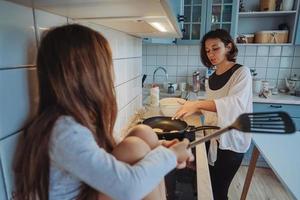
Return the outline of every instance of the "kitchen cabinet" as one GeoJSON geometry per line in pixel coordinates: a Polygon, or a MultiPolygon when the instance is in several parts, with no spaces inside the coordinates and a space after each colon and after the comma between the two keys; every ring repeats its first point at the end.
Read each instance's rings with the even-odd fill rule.
{"type": "Polygon", "coordinates": [[[225,29],[234,37],[236,32],[237,10],[237,0],[211,0],[207,1],[201,0],[184,0],[184,25],[183,38],[177,40],[178,44],[199,44],[200,41],[204,34],[211,30],[214,30],[220,28],[225,29]]]}
{"type": "MultiPolygon", "coordinates": [[[[259,103],[254,103],[253,106],[253,111],[256,112],[265,112],[280,111],[284,111],[288,113],[292,118],[295,124],[296,128],[296,130],[300,131],[300,105],[284,104],[279,104],[259,103]]],[[[250,160],[251,156],[254,146],[253,141],[248,151],[244,156],[243,165],[248,165],[250,160]]],[[[255,166],[264,167],[268,167],[268,166],[263,157],[261,156],[260,155],[257,161],[257,165],[255,166]]]]}
{"type": "MultiPolygon", "coordinates": [[[[288,44],[293,44],[297,25],[297,18],[299,10],[299,0],[295,0],[292,10],[284,11],[260,11],[260,0],[254,0],[252,1],[244,1],[243,6],[244,4],[244,12],[238,12],[237,25],[238,29],[237,31],[237,35],[249,34],[253,34],[256,32],[260,31],[275,30],[279,30],[279,24],[285,24],[288,26],[289,30],[288,44]]],[[[300,42],[300,38],[296,40],[298,40],[298,45],[300,42]]],[[[272,44],[271,42],[266,44],[272,44]]],[[[299,30],[299,25],[298,28],[299,30]]]]}
{"type": "Polygon", "coordinates": [[[280,111],[284,111],[288,113],[292,118],[298,131],[300,130],[300,105],[284,104],[277,104],[259,103],[255,103],[254,102],[253,107],[254,112],[265,112],[280,111]]]}

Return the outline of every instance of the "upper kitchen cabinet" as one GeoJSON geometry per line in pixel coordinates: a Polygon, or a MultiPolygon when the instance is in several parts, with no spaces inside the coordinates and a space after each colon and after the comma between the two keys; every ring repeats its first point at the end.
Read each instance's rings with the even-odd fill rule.
{"type": "Polygon", "coordinates": [[[237,28],[238,26],[237,34],[240,36],[249,36],[249,39],[244,39],[249,43],[255,43],[272,44],[276,43],[287,44],[293,44],[295,40],[295,33],[297,24],[297,18],[299,10],[299,0],[285,0],[281,1],[261,0],[253,0],[249,1],[239,1],[238,23],[237,28]]]}
{"type": "Polygon", "coordinates": [[[184,0],[184,25],[183,38],[177,41],[180,44],[199,44],[200,41],[204,34],[211,30],[214,30],[219,28],[226,29],[234,37],[236,32],[237,10],[237,0],[211,0],[207,1],[201,0],[184,0]]]}
{"type": "Polygon", "coordinates": [[[182,36],[181,30],[177,22],[177,16],[174,15],[174,9],[178,6],[172,6],[172,0],[96,0],[35,0],[31,1],[17,0],[10,0],[20,4],[46,11],[47,12],[70,18],[76,21],[83,21],[101,25],[133,35],[140,37],[149,37],[176,38],[182,36]]]}

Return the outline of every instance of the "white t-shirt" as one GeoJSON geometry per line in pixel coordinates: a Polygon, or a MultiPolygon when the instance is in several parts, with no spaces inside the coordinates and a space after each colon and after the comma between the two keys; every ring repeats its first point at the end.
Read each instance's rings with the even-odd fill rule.
{"type": "MultiPolygon", "coordinates": [[[[240,114],[245,113],[253,112],[252,99],[252,80],[251,76],[250,71],[247,67],[241,66],[235,70],[223,87],[216,89],[211,89],[209,85],[206,89],[207,93],[207,99],[215,100],[216,108],[217,112],[202,111],[205,117],[205,125],[216,125],[223,128],[232,124],[240,114]]],[[[251,143],[251,133],[244,133],[236,130],[232,130],[223,134],[217,139],[219,142],[219,148],[225,150],[229,150],[240,153],[245,153],[248,149],[251,143]]],[[[208,158],[211,166],[216,161],[217,155],[217,145],[216,140],[212,140],[211,143],[208,158]]]]}

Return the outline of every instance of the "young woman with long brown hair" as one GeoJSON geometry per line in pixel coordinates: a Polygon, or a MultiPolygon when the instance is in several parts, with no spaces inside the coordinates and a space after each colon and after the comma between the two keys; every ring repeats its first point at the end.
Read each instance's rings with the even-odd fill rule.
{"type": "Polygon", "coordinates": [[[151,148],[148,140],[142,137],[136,137],[135,132],[142,132],[148,128],[140,127],[133,129],[133,135],[123,140],[120,144],[116,145],[112,135],[117,113],[117,107],[113,82],[112,58],[109,44],[103,36],[89,28],[74,24],[55,28],[47,32],[40,44],[37,59],[37,70],[39,86],[39,106],[37,115],[20,136],[20,140],[16,152],[14,169],[15,173],[15,184],[16,188],[15,199],[30,200],[54,200],[81,199],[94,200],[99,198],[99,193],[105,194],[114,199],[128,199],[133,200],[142,198],[152,191],[162,178],[179,163],[185,162],[190,155],[186,148],[188,143],[186,140],[175,144],[168,148],[160,145],[151,148]],[[130,146],[134,151],[146,149],[138,162],[128,164],[116,159],[111,153],[126,152],[130,146]]]}

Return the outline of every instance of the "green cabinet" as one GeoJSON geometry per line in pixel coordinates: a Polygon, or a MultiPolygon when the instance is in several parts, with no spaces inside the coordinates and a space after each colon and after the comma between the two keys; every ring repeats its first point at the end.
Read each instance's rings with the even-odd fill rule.
{"type": "Polygon", "coordinates": [[[183,38],[177,40],[177,44],[199,44],[200,41],[204,34],[211,30],[214,30],[219,28],[226,29],[234,38],[236,33],[237,11],[238,11],[237,6],[238,5],[237,0],[207,0],[209,1],[201,0],[184,0],[184,25],[183,38]]]}
{"type": "Polygon", "coordinates": [[[295,124],[296,128],[296,130],[300,131],[300,105],[285,104],[281,104],[275,103],[277,104],[263,103],[255,103],[254,102],[253,107],[254,112],[265,112],[280,111],[284,111],[288,113],[292,118],[295,124]]]}

